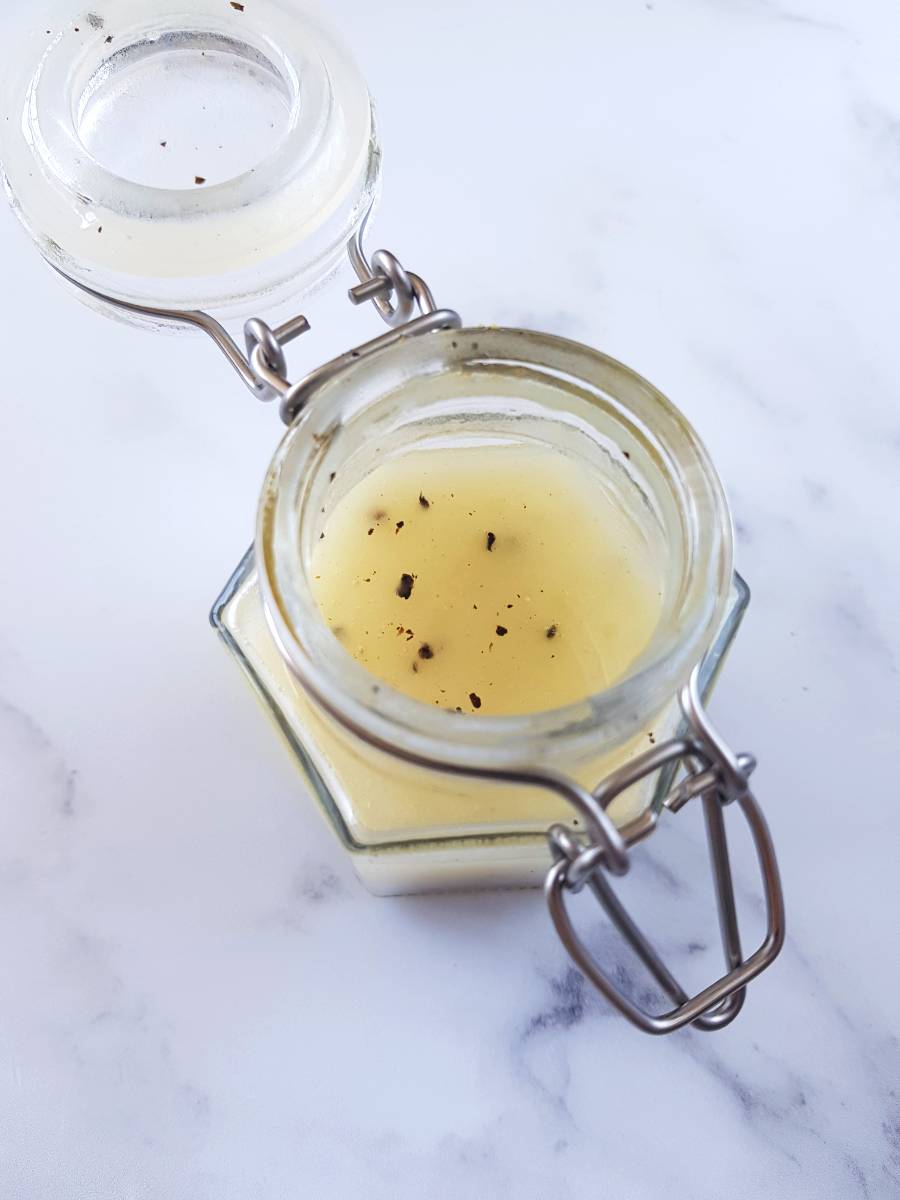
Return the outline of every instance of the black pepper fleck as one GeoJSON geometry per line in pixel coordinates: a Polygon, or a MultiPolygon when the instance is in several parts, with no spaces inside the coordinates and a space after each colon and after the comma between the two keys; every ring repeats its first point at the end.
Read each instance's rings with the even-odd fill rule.
{"type": "Polygon", "coordinates": [[[496,627],[496,631],[497,635],[503,637],[508,633],[508,629],[503,626],[498,624],[496,627]]]}
{"type": "Polygon", "coordinates": [[[430,507],[430,502],[420,491],[419,498],[419,503],[422,508],[427,509],[430,507]]]}
{"type": "Polygon", "coordinates": [[[476,693],[473,692],[469,694],[469,698],[472,705],[474,709],[480,709],[482,702],[480,698],[476,693]]]}
{"type": "Polygon", "coordinates": [[[486,536],[486,547],[489,552],[492,551],[494,545],[496,541],[496,537],[494,533],[489,531],[486,536]]]}
{"type": "Polygon", "coordinates": [[[414,583],[414,577],[407,573],[401,575],[400,582],[396,590],[396,594],[401,598],[405,599],[409,599],[411,595],[414,583]]]}
{"type": "Polygon", "coordinates": [[[206,178],[198,175],[196,175],[194,181],[197,186],[202,185],[206,183],[206,178]]]}
{"type": "Polygon", "coordinates": [[[244,4],[239,2],[239,0],[230,0],[230,6],[237,11],[242,12],[246,10],[244,4]]]}
{"type": "Polygon", "coordinates": [[[432,659],[435,656],[433,650],[428,643],[423,643],[418,650],[418,654],[419,658],[426,660],[432,659]]]}
{"type": "Polygon", "coordinates": [[[374,532],[374,528],[369,528],[367,532],[370,537],[374,532]]]}
{"type": "Polygon", "coordinates": [[[405,523],[402,519],[401,521],[396,522],[395,533],[399,533],[400,530],[404,528],[405,523]]]}
{"type": "Polygon", "coordinates": [[[550,639],[554,638],[557,634],[558,630],[558,626],[556,624],[552,624],[546,631],[546,637],[550,639]]]}

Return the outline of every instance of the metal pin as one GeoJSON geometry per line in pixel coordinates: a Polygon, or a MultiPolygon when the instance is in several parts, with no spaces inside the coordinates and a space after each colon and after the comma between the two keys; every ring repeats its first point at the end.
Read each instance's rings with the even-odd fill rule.
{"type": "Polygon", "coordinates": [[[284,345],[289,343],[299,336],[310,330],[310,324],[306,317],[302,315],[298,315],[275,329],[274,334],[277,341],[284,345]]]}
{"type": "Polygon", "coordinates": [[[381,298],[387,298],[393,290],[393,286],[390,280],[384,276],[377,275],[372,278],[356,285],[348,291],[349,298],[354,305],[360,305],[374,299],[381,298]]]}

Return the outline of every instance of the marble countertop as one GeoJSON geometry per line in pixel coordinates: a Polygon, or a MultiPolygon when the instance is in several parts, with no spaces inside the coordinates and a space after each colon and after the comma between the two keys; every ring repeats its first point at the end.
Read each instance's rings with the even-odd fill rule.
{"type": "MultiPolygon", "coordinates": [[[[5,567],[0,609],[0,1195],[9,1200],[413,1200],[880,1198],[900,1195],[900,879],[896,801],[900,507],[900,343],[895,326],[900,258],[900,12],[887,0],[614,0],[431,5],[333,0],[333,18],[352,42],[379,101],[387,174],[377,234],[470,321],[538,326],[598,345],[653,380],[683,408],[708,443],[729,489],[753,603],[714,704],[722,730],[761,759],[756,783],[779,848],[790,920],[787,947],[728,1031],[648,1039],[611,1014],[568,963],[537,893],[374,900],[358,884],[240,676],[205,623],[209,606],[250,540],[259,483],[279,433],[274,412],[255,406],[211,348],[193,339],[162,339],[100,320],[57,287],[7,213],[0,215],[4,396],[0,412],[0,519],[5,567]]],[[[697,813],[683,812],[642,851],[629,887],[675,968],[694,986],[712,977],[716,935],[697,813]]],[[[293,353],[305,365],[377,329],[336,295],[309,300],[316,335],[293,353]]],[[[739,856],[738,889],[754,921],[757,888],[749,858],[739,856]]]]}

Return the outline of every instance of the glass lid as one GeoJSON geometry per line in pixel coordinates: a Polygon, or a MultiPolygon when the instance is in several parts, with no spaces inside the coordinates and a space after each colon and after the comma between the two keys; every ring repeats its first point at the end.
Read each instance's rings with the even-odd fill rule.
{"type": "Polygon", "coordinates": [[[222,316],[245,315],[263,299],[270,308],[315,286],[335,268],[375,197],[380,175],[380,156],[368,87],[349,55],[309,5],[287,0],[94,0],[94,8],[77,9],[69,2],[29,6],[20,19],[23,29],[10,55],[0,139],[3,181],[14,209],[48,261],[87,287],[133,304],[187,310],[203,308],[222,316]]]}

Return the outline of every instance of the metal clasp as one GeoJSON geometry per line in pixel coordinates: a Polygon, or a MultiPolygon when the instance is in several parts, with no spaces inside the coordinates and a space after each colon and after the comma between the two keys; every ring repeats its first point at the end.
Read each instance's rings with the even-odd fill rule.
{"type": "Polygon", "coordinates": [[[356,305],[372,301],[384,321],[394,329],[411,321],[417,307],[422,315],[436,311],[436,303],[429,287],[419,275],[407,271],[392,252],[384,250],[375,250],[370,264],[363,247],[363,237],[372,212],[370,208],[348,246],[350,261],[361,283],[349,290],[350,301],[356,305]]]}
{"type": "Polygon", "coordinates": [[[371,211],[366,215],[348,246],[348,255],[360,282],[347,292],[351,303],[358,305],[371,301],[384,321],[391,327],[390,331],[360,345],[317,368],[281,394],[280,412],[283,422],[289,425],[307,405],[317,389],[360,359],[368,357],[404,339],[439,330],[461,327],[461,318],[455,310],[437,308],[431,290],[421,277],[405,269],[395,255],[385,250],[375,250],[370,264],[363,248],[362,241],[371,211]]]}
{"type": "MultiPolygon", "coordinates": [[[[668,793],[663,806],[675,812],[696,796],[703,800],[707,837],[715,881],[719,919],[727,972],[693,997],[687,994],[627,912],[609,883],[605,847],[589,838],[585,843],[563,825],[554,825],[547,834],[555,861],[545,880],[545,895],[554,926],[575,963],[613,1006],[640,1029],[653,1034],[666,1034],[689,1024],[706,1031],[723,1028],[735,1018],[743,1005],[747,984],[776,959],[785,938],[784,903],[775,852],[765,818],[749,788],[748,778],[756,763],[750,755],[734,755],[712,725],[701,701],[696,670],[679,697],[688,735],[658,746],[614,772],[592,794],[604,810],[626,788],[670,764],[686,762],[690,772],[668,793]],[[576,932],[566,904],[566,893],[579,891],[587,886],[675,1008],[656,1016],[639,1007],[616,986],[576,932]],[[767,916],[766,936],[752,955],[743,958],[723,810],[732,802],[739,807],[749,826],[761,871],[767,916]]],[[[656,813],[645,814],[621,831],[629,846],[651,832],[657,821],[656,813]]]]}
{"type": "Polygon", "coordinates": [[[308,402],[314,391],[340,371],[400,340],[438,330],[461,327],[461,318],[455,310],[437,308],[430,288],[419,275],[407,271],[391,251],[375,250],[370,263],[361,243],[371,213],[369,209],[346,250],[360,281],[347,293],[354,306],[371,300],[391,331],[362,344],[315,369],[295,384],[289,382],[284,347],[311,328],[305,315],[297,315],[274,329],[258,317],[244,323],[245,355],[223,325],[208,313],[198,310],[173,310],[135,304],[95,290],[53,265],[53,269],[75,287],[105,305],[164,324],[181,324],[198,328],[212,338],[249,390],[262,401],[280,400],[279,411],[284,424],[291,424],[308,402]]]}

